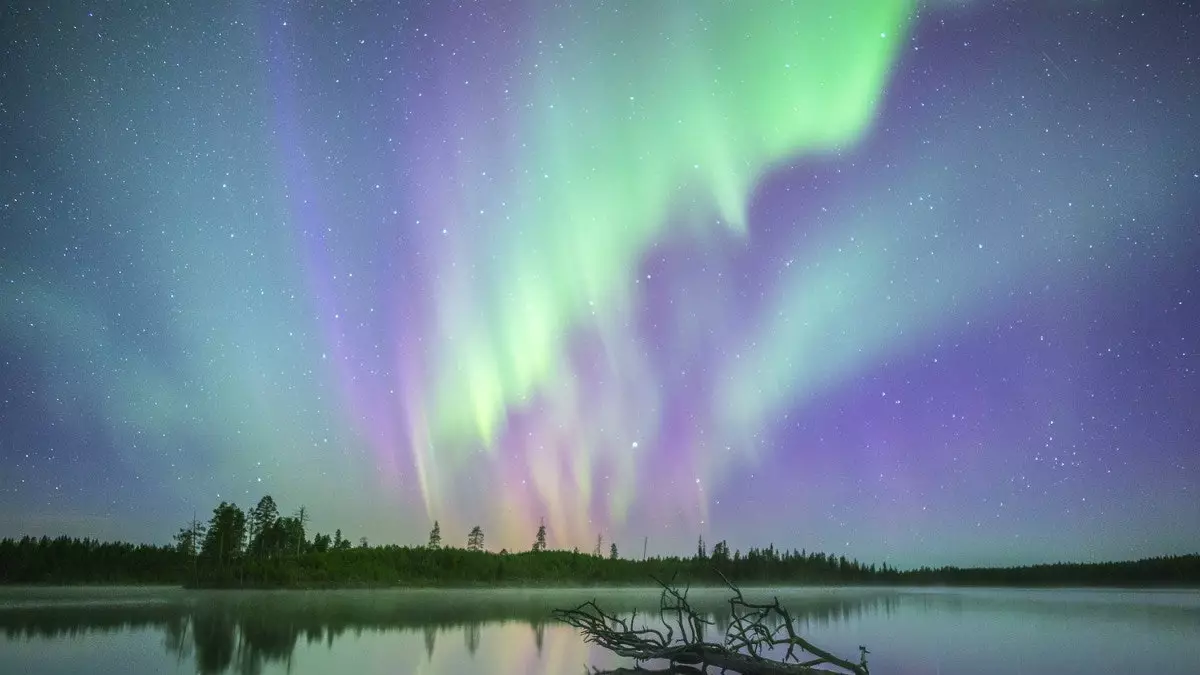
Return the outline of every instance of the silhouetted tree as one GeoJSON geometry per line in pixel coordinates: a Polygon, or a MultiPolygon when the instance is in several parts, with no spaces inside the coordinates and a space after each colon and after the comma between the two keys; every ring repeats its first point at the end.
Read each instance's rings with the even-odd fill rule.
{"type": "Polygon", "coordinates": [[[428,548],[433,549],[438,549],[441,545],[441,535],[439,522],[435,520],[435,522],[429,534],[428,544],[428,548]]]}
{"type": "Polygon", "coordinates": [[[267,540],[271,542],[271,549],[272,554],[296,551],[297,556],[304,539],[304,533],[303,528],[298,517],[280,517],[272,525],[265,534],[267,540]]]}
{"type": "Polygon", "coordinates": [[[730,556],[728,546],[726,542],[722,540],[713,546],[711,557],[712,561],[716,563],[730,561],[730,556]]]}
{"type": "Polygon", "coordinates": [[[480,525],[475,525],[468,534],[467,546],[468,550],[475,551],[484,551],[484,535],[480,525]]]}
{"type": "Polygon", "coordinates": [[[215,508],[207,530],[202,548],[202,555],[214,561],[218,567],[230,562],[241,553],[246,531],[246,517],[243,511],[235,505],[223,501],[215,508]]]}
{"type": "Polygon", "coordinates": [[[318,533],[313,537],[312,550],[317,553],[324,553],[330,550],[332,543],[331,536],[324,534],[318,533]]]}
{"type": "Polygon", "coordinates": [[[294,517],[298,526],[297,531],[298,535],[296,538],[296,556],[300,555],[302,547],[306,540],[305,528],[309,520],[309,516],[306,507],[302,505],[296,512],[294,517]]]}
{"type": "Polygon", "coordinates": [[[198,578],[199,558],[203,541],[207,527],[197,520],[193,514],[193,519],[173,537],[178,551],[187,557],[191,562],[193,582],[198,578]]]}
{"type": "Polygon", "coordinates": [[[278,508],[271,495],[265,495],[249,513],[248,522],[248,528],[250,535],[250,550],[260,557],[273,553],[279,542],[278,538],[281,533],[277,526],[278,514],[278,508]]]}
{"type": "Polygon", "coordinates": [[[185,527],[181,528],[177,534],[173,537],[179,552],[191,558],[198,557],[207,527],[202,523],[197,521],[193,518],[185,527]]]}
{"type": "Polygon", "coordinates": [[[536,534],[535,542],[532,549],[535,552],[544,552],[547,546],[546,539],[546,528],[543,520],[536,534]]]}
{"type": "MultiPolygon", "coordinates": [[[[266,497],[254,511],[254,522],[262,524],[255,538],[263,555],[247,555],[248,516],[232,503],[220,502],[207,525],[194,521],[180,530],[168,547],[59,537],[0,538],[0,583],[189,583],[218,586],[359,585],[497,583],[615,583],[674,577],[682,583],[711,583],[713,567],[732,581],[756,583],[856,583],[978,585],[1200,586],[1200,554],[1111,563],[1034,565],[1025,567],[960,569],[948,567],[901,571],[886,562],[878,566],[824,553],[778,549],[774,546],[731,552],[725,540],[714,544],[709,557],[656,557],[640,560],[620,560],[615,542],[610,543],[607,560],[566,550],[548,550],[544,521],[539,527],[532,553],[484,553],[481,527],[471,529],[466,545],[472,554],[451,548],[416,546],[370,547],[364,536],[355,549],[339,528],[334,536],[317,533],[309,546],[303,541],[307,509],[293,516],[272,518],[266,497]]],[[[703,537],[698,540],[697,555],[706,551],[703,537]]],[[[434,524],[440,546],[440,524],[434,524]]]]}

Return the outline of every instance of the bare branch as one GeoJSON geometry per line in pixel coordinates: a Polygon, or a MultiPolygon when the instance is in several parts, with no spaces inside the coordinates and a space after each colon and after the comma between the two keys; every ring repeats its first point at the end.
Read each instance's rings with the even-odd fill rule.
{"type": "Polygon", "coordinates": [[[732,619],[721,644],[704,641],[704,627],[714,624],[689,605],[687,585],[681,591],[674,585],[655,580],[661,586],[659,618],[666,632],[638,624],[636,611],[629,620],[605,613],[593,599],[571,610],[554,610],[554,617],[580,630],[585,642],[598,645],[618,655],[635,660],[635,668],[604,671],[601,675],[627,675],[637,673],[706,673],[709,666],[746,675],[801,675],[834,674],[843,671],[852,675],[869,675],[865,647],[860,647],[860,661],[856,664],[817,647],[797,634],[792,617],[775,596],[770,604],[749,602],[738,588],[717,570],[718,575],[733,593],[729,601],[732,619]],[[639,663],[654,660],[667,661],[665,669],[644,669],[639,663]],[[786,646],[783,660],[766,659],[768,651],[786,646]],[[797,651],[817,657],[800,662],[797,651]],[[832,666],[842,670],[833,672],[819,666],[832,666]]]}

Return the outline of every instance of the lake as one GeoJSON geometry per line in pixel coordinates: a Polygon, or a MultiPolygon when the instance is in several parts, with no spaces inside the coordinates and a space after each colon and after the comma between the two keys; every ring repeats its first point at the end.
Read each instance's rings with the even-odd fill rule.
{"type": "MultiPolygon", "coordinates": [[[[184,673],[373,675],[377,673],[579,675],[586,665],[606,668],[631,664],[583,642],[576,630],[550,620],[548,611],[594,598],[606,609],[621,613],[658,608],[658,592],[650,589],[509,590],[200,591],[124,588],[0,588],[0,673],[184,673]]],[[[1094,675],[1098,673],[1194,674],[1200,671],[1200,591],[851,588],[746,589],[750,601],[778,595],[811,642],[856,661],[859,643],[868,646],[873,675],[934,673],[1094,675]]],[[[727,590],[692,590],[689,599],[715,621],[719,633],[728,620],[727,590]]]]}

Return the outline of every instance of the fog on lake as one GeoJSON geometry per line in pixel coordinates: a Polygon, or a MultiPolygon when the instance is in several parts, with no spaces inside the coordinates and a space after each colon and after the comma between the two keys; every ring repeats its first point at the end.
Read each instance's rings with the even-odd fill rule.
{"type": "MultiPolygon", "coordinates": [[[[156,588],[0,588],[0,673],[202,673],[206,674],[413,673],[440,675],[511,673],[522,675],[580,674],[585,666],[605,668],[631,664],[585,643],[575,629],[553,622],[549,612],[595,598],[607,611],[625,613],[657,610],[659,597],[656,589],[253,591],[196,591],[156,588]]],[[[1157,675],[1194,674],[1200,661],[1200,591],[833,588],[746,589],[748,600],[779,596],[807,638],[839,655],[856,657],[860,643],[869,647],[873,675],[931,673],[1046,673],[1149,672],[1157,675]]],[[[707,638],[719,638],[730,621],[727,589],[692,590],[688,599],[714,623],[707,638]]]]}

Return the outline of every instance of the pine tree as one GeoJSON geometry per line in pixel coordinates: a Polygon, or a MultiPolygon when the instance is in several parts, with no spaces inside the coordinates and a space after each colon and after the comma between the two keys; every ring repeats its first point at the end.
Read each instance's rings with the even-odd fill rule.
{"type": "Polygon", "coordinates": [[[275,526],[278,519],[278,508],[271,495],[265,495],[248,515],[248,520],[250,539],[250,547],[260,555],[270,551],[276,547],[275,536],[277,532],[275,526]]]}
{"type": "Polygon", "coordinates": [[[246,531],[246,517],[244,512],[234,504],[223,502],[214,509],[202,547],[202,555],[216,561],[218,567],[230,562],[241,553],[246,531]]]}
{"type": "Polygon", "coordinates": [[[484,551],[484,537],[481,526],[477,525],[473,527],[468,536],[467,545],[467,549],[473,551],[484,551]]]}
{"type": "Polygon", "coordinates": [[[180,529],[174,537],[176,544],[177,550],[190,558],[196,558],[199,554],[200,546],[207,528],[193,517],[192,521],[186,526],[180,529]]]}
{"type": "Polygon", "coordinates": [[[302,546],[305,542],[306,538],[305,533],[305,527],[309,520],[309,516],[306,507],[302,505],[297,511],[295,515],[295,519],[298,525],[298,535],[296,539],[296,555],[299,556],[302,546]]]}
{"type": "Polygon", "coordinates": [[[441,545],[441,535],[439,522],[435,520],[433,527],[430,532],[429,537],[428,548],[433,549],[438,549],[441,545]]]}
{"type": "Polygon", "coordinates": [[[532,550],[535,552],[541,552],[546,550],[546,527],[543,520],[542,521],[537,532],[534,546],[532,550]]]}
{"type": "Polygon", "coordinates": [[[715,562],[728,562],[730,558],[728,546],[724,540],[714,545],[711,554],[711,559],[715,562]]]}
{"type": "Polygon", "coordinates": [[[618,550],[615,542],[610,544],[610,548],[609,559],[612,560],[618,560],[618,550]]]}
{"type": "Polygon", "coordinates": [[[328,551],[332,545],[330,535],[326,534],[316,533],[313,539],[312,546],[312,550],[318,553],[324,553],[328,551]]]}

